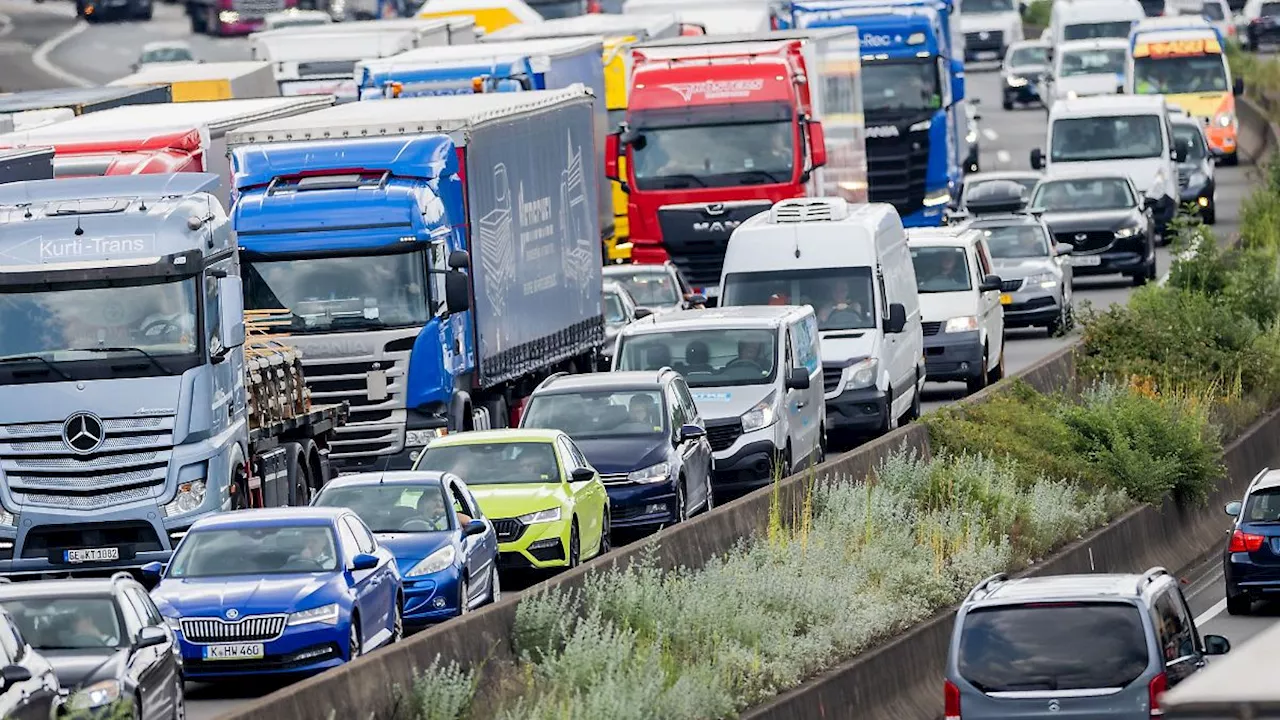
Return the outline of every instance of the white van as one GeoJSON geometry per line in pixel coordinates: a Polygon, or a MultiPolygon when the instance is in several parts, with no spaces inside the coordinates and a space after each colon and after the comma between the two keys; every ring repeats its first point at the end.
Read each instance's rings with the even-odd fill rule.
{"type": "Polygon", "coordinates": [[[727,248],[720,284],[721,307],[783,303],[808,304],[817,309],[818,328],[821,335],[827,430],[874,436],[894,429],[902,419],[918,418],[925,372],[919,301],[904,229],[897,211],[889,204],[852,205],[839,198],[820,197],[783,200],[735,228],[727,248]]]}
{"type": "Polygon", "coordinates": [[[1052,6],[1049,30],[1051,45],[1057,47],[1066,41],[1105,38],[1127,38],[1134,25],[1147,16],[1139,0],[1055,0],[1052,6]]]}
{"type": "Polygon", "coordinates": [[[1049,114],[1047,137],[1047,155],[1038,147],[1030,152],[1031,166],[1038,170],[1104,170],[1128,173],[1139,191],[1155,201],[1154,214],[1157,233],[1163,236],[1177,209],[1180,192],[1178,184],[1177,163],[1184,160],[1184,148],[1176,148],[1164,96],[1126,94],[1073,99],[1055,102],[1049,114]]]}
{"type": "Polygon", "coordinates": [[[683,375],[705,424],[714,459],[714,485],[717,496],[767,485],[779,472],[782,477],[823,460],[825,449],[825,411],[817,321],[812,307],[770,306],[693,310],[647,317],[623,327],[617,338],[612,369],[616,371],[653,370],[670,367],[683,375]]]}
{"type": "Polygon", "coordinates": [[[1051,71],[1045,77],[1045,86],[1040,93],[1045,102],[1046,108],[1051,108],[1053,101],[1101,95],[1115,95],[1124,91],[1129,45],[1127,39],[1113,38],[1065,41],[1055,49],[1051,71]]]}
{"type": "Polygon", "coordinates": [[[996,274],[983,231],[962,226],[947,228],[919,228],[908,231],[908,243],[916,277],[921,307],[927,375],[930,381],[943,382],[964,381],[971,394],[1004,377],[1005,329],[1003,307],[1000,301],[1001,279],[996,274]]]}
{"type": "Polygon", "coordinates": [[[962,0],[959,11],[960,27],[965,39],[964,54],[966,61],[1002,60],[1010,46],[1024,39],[1021,11],[1028,3],[1022,0],[962,0]]]}

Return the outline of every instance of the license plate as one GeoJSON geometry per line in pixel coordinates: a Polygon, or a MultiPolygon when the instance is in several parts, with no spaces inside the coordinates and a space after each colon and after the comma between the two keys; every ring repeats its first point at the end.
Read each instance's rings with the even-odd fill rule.
{"type": "Polygon", "coordinates": [[[203,656],[205,660],[248,660],[264,658],[264,645],[260,643],[250,643],[246,644],[230,644],[205,646],[203,656]]]}
{"type": "Polygon", "coordinates": [[[1100,266],[1102,258],[1096,255],[1081,255],[1077,256],[1072,256],[1072,264],[1076,266],[1087,267],[1100,266]]]}
{"type": "Polygon", "coordinates": [[[103,548],[68,550],[64,552],[64,561],[71,564],[77,564],[89,562],[106,562],[119,560],[120,556],[119,548],[103,548]]]}
{"type": "Polygon", "coordinates": [[[993,60],[999,57],[998,53],[994,51],[981,51],[977,52],[975,56],[977,60],[993,60]]]}
{"type": "Polygon", "coordinates": [[[1007,305],[1012,304],[1013,300],[1011,295],[1007,293],[1003,293],[1000,297],[1000,303],[1003,305],[1007,305]]]}

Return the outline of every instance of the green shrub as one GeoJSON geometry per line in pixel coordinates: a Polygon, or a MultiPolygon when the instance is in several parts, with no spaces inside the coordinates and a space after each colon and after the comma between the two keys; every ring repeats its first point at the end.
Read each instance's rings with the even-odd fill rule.
{"type": "Polygon", "coordinates": [[[1022,17],[1023,22],[1029,25],[1042,28],[1049,26],[1052,4],[1052,0],[1033,0],[1028,6],[1022,17]]]}

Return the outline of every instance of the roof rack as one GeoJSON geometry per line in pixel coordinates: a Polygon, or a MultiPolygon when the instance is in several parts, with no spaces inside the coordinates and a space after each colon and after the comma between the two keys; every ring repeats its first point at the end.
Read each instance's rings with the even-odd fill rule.
{"type": "Polygon", "coordinates": [[[1247,490],[1251,490],[1266,474],[1270,472],[1270,467],[1265,467],[1252,479],[1247,487],[1247,490]]]}
{"type": "Polygon", "coordinates": [[[568,371],[560,371],[550,375],[546,378],[535,388],[535,392],[542,389],[554,380],[560,377],[569,375],[568,371]]]}
{"type": "Polygon", "coordinates": [[[1148,584],[1163,576],[1170,576],[1171,574],[1164,567],[1156,566],[1146,571],[1138,581],[1136,587],[1136,591],[1140,596],[1148,584]]]}
{"type": "Polygon", "coordinates": [[[978,583],[968,594],[965,599],[966,603],[970,601],[979,593],[988,590],[990,586],[996,583],[1007,581],[1008,577],[1007,573],[1002,572],[990,576],[978,583]]]}

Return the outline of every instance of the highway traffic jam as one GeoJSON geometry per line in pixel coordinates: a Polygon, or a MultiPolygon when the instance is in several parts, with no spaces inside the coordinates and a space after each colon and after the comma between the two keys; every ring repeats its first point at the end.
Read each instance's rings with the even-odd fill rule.
{"type": "MultiPolygon", "coordinates": [[[[577,566],[623,543],[699,514],[919,418],[938,397],[973,394],[1024,366],[1074,331],[1078,292],[1094,293],[1093,279],[1135,287],[1159,280],[1176,211],[1186,206],[1219,223],[1218,168],[1239,163],[1233,98],[1244,91],[1225,60],[1228,38],[1256,45],[1257,22],[1240,31],[1220,0],[1168,8],[1134,0],[1058,0],[1044,36],[1025,39],[1018,6],[998,0],[821,0],[597,3],[454,0],[298,3],[204,0],[181,5],[193,33],[244,38],[252,60],[206,61],[185,40],[148,41],[129,75],[99,87],[46,89],[0,94],[0,587],[0,710],[9,718],[78,711],[88,717],[185,718],[190,685],[315,675],[502,598],[503,585],[577,566]],[[1001,110],[1038,129],[1028,168],[986,167],[979,100],[965,89],[998,78],[1001,110]]],[[[1155,571],[1079,593],[1132,593],[1143,614],[1172,613],[1188,639],[1196,633],[1179,583],[1155,571]]],[[[1156,708],[1165,666],[1132,668],[1119,653],[1096,657],[1098,683],[1123,673],[1156,708]]],[[[91,24],[153,17],[150,1],[76,0],[75,15],[91,24]]],[[[947,679],[948,717],[987,717],[982,686],[963,673],[947,679]]],[[[1140,638],[1146,618],[1081,616],[1079,602],[1061,610],[1063,627],[1120,627],[1140,638]]],[[[996,578],[975,589],[960,610],[990,624],[1006,586],[996,578]]],[[[1251,599],[1231,574],[1230,613],[1247,615],[1251,599]]],[[[1243,525],[1231,545],[1262,544],[1264,531],[1243,525]]],[[[1226,653],[1228,639],[1208,634],[1204,654],[1226,653]]],[[[1234,514],[1257,523],[1252,494],[1234,514]]],[[[1272,473],[1250,490],[1280,485],[1272,473]]]]}

